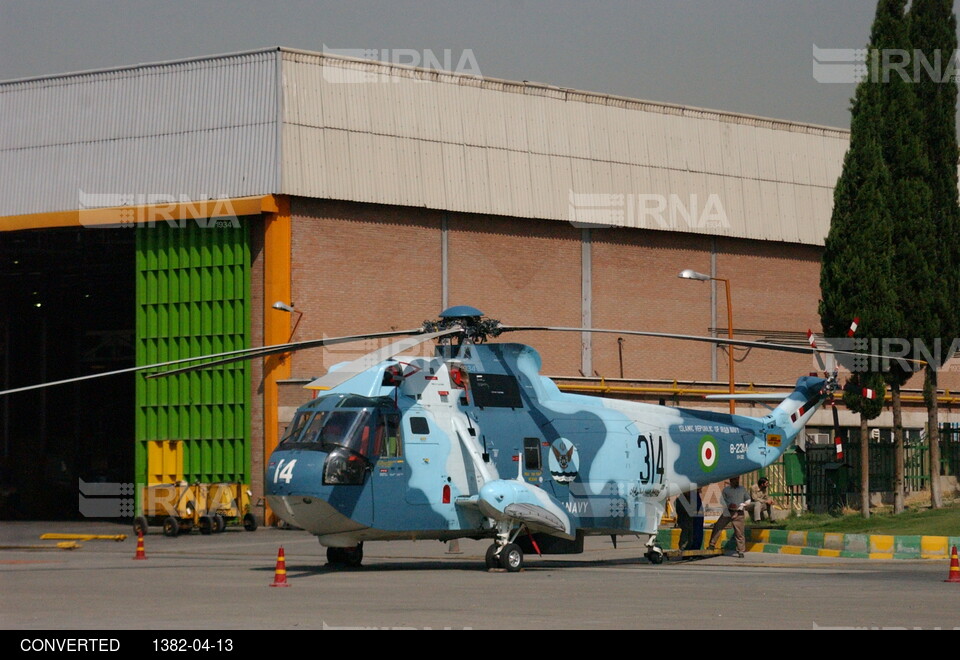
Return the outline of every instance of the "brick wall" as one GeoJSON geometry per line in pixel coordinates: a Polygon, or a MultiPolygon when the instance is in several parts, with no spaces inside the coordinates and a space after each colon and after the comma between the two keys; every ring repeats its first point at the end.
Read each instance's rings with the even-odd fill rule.
{"type": "MultiPolygon", "coordinates": [[[[469,304],[507,325],[542,325],[576,327],[581,326],[581,255],[580,230],[566,223],[458,214],[449,220],[449,299],[451,304],[469,304]]],[[[529,344],[537,349],[543,359],[543,373],[577,374],[580,362],[580,339],[578,333],[517,332],[503,335],[500,340],[529,344]]]]}
{"type": "MultiPolygon", "coordinates": [[[[567,223],[440,212],[420,209],[320,200],[293,199],[292,300],[303,315],[294,340],[419,327],[424,320],[436,318],[442,308],[441,227],[445,219],[448,227],[448,305],[471,305],[508,325],[581,326],[581,229],[567,223]]],[[[694,234],[612,228],[591,230],[592,325],[597,328],[632,329],[707,335],[711,324],[710,283],[678,279],[678,272],[685,268],[710,273],[711,252],[716,251],[717,276],[730,279],[737,338],[755,339],[767,332],[819,330],[819,247],[714,237],[694,234]]],[[[625,336],[622,345],[623,374],[627,379],[711,380],[711,345],[625,336]]],[[[735,349],[737,383],[787,384],[817,368],[812,357],[757,350],[735,349]]],[[[501,340],[531,344],[542,354],[545,375],[578,376],[581,368],[580,333],[523,333],[504,335],[501,340]]],[[[294,358],[291,379],[321,376],[334,363],[353,359],[388,342],[381,340],[299,352],[294,358]]],[[[616,335],[593,335],[593,373],[608,378],[619,378],[621,354],[616,335]]],[[[717,282],[717,327],[727,326],[724,284],[717,282]]],[[[726,348],[717,350],[717,381],[728,381],[726,348]]],[[[941,374],[941,387],[958,388],[960,374],[948,371],[941,374]]],[[[254,273],[263,272],[254,252],[254,273]]],[[[432,346],[425,345],[420,354],[432,354],[432,346]]],[[[920,388],[920,378],[907,385],[920,388]]]]}
{"type": "MultiPolygon", "coordinates": [[[[441,306],[440,232],[441,214],[433,212],[393,207],[295,199],[292,206],[293,223],[292,246],[292,301],[303,314],[294,340],[417,328],[427,319],[436,318],[441,306]]],[[[365,341],[340,346],[324,347],[300,352],[294,357],[291,377],[313,378],[323,375],[331,365],[356,358],[383,345],[386,341],[365,341]]]]}

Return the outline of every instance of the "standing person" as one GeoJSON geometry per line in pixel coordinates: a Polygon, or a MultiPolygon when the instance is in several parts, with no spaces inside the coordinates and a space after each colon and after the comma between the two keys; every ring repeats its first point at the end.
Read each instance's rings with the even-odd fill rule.
{"type": "Polygon", "coordinates": [[[721,497],[723,512],[714,525],[712,529],[709,545],[709,549],[716,550],[720,535],[727,525],[733,526],[737,550],[736,555],[743,559],[745,548],[744,524],[745,520],[745,506],[750,500],[747,490],[741,486],[739,476],[730,478],[728,486],[723,489],[721,497]]]}
{"type": "Polygon", "coordinates": [[[772,509],[775,503],[773,499],[768,493],[769,480],[765,477],[761,477],[756,484],[751,487],[750,492],[750,501],[749,508],[753,521],[758,522],[764,519],[768,520],[772,520],[772,509]]]}
{"type": "Polygon", "coordinates": [[[678,497],[675,502],[677,523],[681,530],[678,547],[680,551],[689,550],[701,550],[703,539],[704,510],[700,489],[690,493],[684,494],[678,497]]]}

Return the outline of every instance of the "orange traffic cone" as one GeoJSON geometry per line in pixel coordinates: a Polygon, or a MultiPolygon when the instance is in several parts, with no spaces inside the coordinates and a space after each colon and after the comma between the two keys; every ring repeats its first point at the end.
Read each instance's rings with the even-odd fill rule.
{"type": "Polygon", "coordinates": [[[274,587],[286,587],[290,586],[286,580],[286,574],[284,550],[283,547],[280,547],[276,565],[274,582],[269,586],[274,587]]]}
{"type": "Polygon", "coordinates": [[[144,546],[143,533],[142,531],[138,531],[138,538],[136,552],[134,560],[145,560],[146,558],[144,546]]]}
{"type": "Polygon", "coordinates": [[[945,582],[960,583],[960,561],[958,561],[958,553],[957,546],[953,546],[951,554],[951,563],[948,578],[945,582]]]}

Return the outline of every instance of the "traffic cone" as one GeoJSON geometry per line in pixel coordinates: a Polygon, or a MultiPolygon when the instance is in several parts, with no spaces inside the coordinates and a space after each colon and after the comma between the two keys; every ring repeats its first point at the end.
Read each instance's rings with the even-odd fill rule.
{"type": "Polygon", "coordinates": [[[951,563],[948,578],[945,582],[956,583],[960,583],[960,561],[958,561],[958,553],[957,546],[953,546],[951,554],[951,563]]]}
{"type": "Polygon", "coordinates": [[[286,587],[291,586],[287,583],[286,579],[285,556],[283,547],[280,547],[276,565],[274,582],[269,586],[274,587],[286,587]]]}
{"type": "Polygon", "coordinates": [[[134,560],[145,560],[146,558],[144,546],[143,533],[142,531],[138,531],[138,538],[136,552],[134,560]]]}

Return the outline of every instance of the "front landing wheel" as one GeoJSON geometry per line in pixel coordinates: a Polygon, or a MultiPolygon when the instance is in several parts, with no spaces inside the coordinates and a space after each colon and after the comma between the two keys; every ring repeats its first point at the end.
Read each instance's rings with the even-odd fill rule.
{"type": "Polygon", "coordinates": [[[497,551],[498,547],[496,543],[491,544],[486,552],[485,561],[485,565],[488,570],[496,568],[499,566],[499,559],[497,555],[497,551]]]}
{"type": "Polygon", "coordinates": [[[347,548],[327,547],[327,559],[330,564],[351,567],[355,568],[361,565],[363,557],[363,551],[362,542],[353,548],[347,548]]]}
{"type": "Polygon", "coordinates": [[[499,564],[501,568],[505,569],[509,572],[519,572],[523,567],[523,553],[520,547],[514,543],[510,543],[503,547],[499,556],[499,564]]]}

